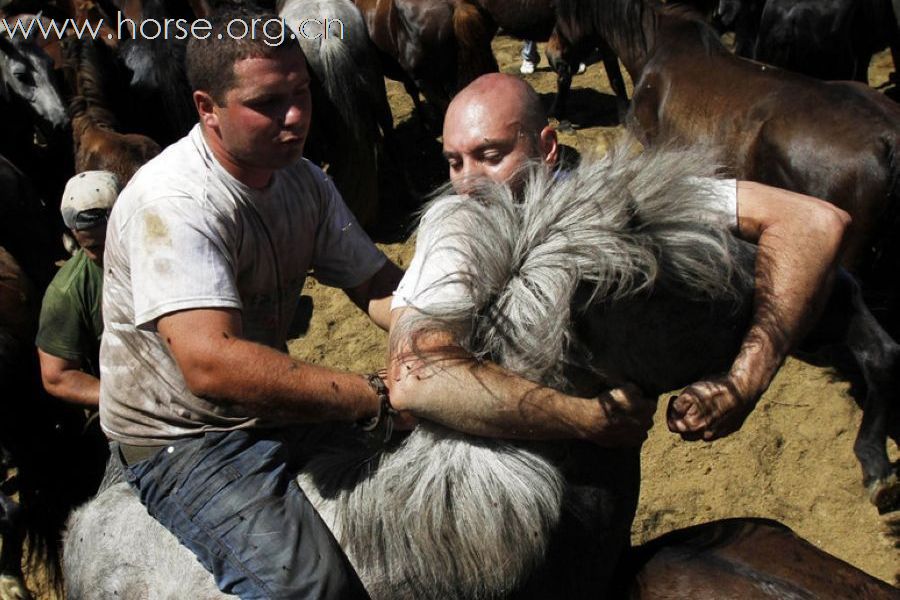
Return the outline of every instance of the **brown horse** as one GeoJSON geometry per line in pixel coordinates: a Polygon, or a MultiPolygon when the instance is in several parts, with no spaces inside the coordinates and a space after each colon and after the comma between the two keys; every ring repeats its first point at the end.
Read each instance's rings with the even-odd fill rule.
{"type": "Polygon", "coordinates": [[[592,32],[608,42],[619,56],[635,83],[628,125],[645,144],[652,145],[674,141],[715,147],[723,164],[735,177],[758,181],[826,199],[850,213],[854,220],[848,231],[842,263],[861,276],[868,298],[879,298],[872,308],[896,338],[899,332],[897,289],[885,288],[888,274],[897,272],[900,249],[887,233],[900,225],[900,106],[864,85],[847,82],[823,82],[733,56],[723,47],[715,33],[692,8],[676,3],[661,4],[653,0],[610,0],[599,4],[582,0],[560,0],[561,21],[570,26],[585,27],[588,22],[592,32]]]}
{"type": "Polygon", "coordinates": [[[117,119],[107,105],[103,90],[103,74],[98,66],[95,42],[70,38],[63,46],[67,74],[74,93],[70,106],[75,154],[76,173],[88,170],[105,170],[114,172],[124,186],[138,169],[162,150],[157,143],[144,135],[119,133],[117,119]]]}
{"type": "MultiPolygon", "coordinates": [[[[556,3],[552,0],[536,0],[526,3],[507,0],[471,0],[486,15],[494,33],[500,28],[508,35],[524,40],[549,41],[546,52],[551,68],[557,73],[557,93],[550,111],[551,116],[564,119],[573,73],[573,65],[577,65],[595,47],[589,41],[577,35],[569,38],[562,35],[556,25],[556,3]]],[[[619,103],[620,112],[623,116],[628,102],[627,93],[616,56],[606,45],[601,44],[600,51],[607,75],[619,103]]]]}
{"type": "Polygon", "coordinates": [[[622,580],[619,590],[621,597],[656,600],[690,598],[819,598],[840,597],[850,593],[855,598],[889,600],[899,596],[896,589],[814,546],[780,523],[765,519],[744,518],[717,521],[674,531],[634,549],[625,561],[626,565],[619,574],[622,580]]]}
{"type": "Polygon", "coordinates": [[[420,116],[424,112],[419,97],[419,91],[442,116],[454,94],[480,75],[499,70],[490,45],[494,32],[489,22],[477,7],[465,0],[354,0],[364,19],[371,39],[378,49],[385,75],[404,84],[420,116]]]}

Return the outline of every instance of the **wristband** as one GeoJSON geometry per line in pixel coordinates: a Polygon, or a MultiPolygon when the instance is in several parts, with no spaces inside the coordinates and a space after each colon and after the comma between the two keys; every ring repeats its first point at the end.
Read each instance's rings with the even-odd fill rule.
{"type": "Polygon", "coordinates": [[[386,444],[390,439],[393,432],[393,416],[398,412],[392,407],[390,402],[389,391],[383,379],[379,373],[372,373],[366,376],[368,382],[377,396],[379,404],[377,414],[372,417],[358,421],[357,425],[362,431],[374,435],[378,435],[378,431],[383,429],[382,439],[386,444]]]}

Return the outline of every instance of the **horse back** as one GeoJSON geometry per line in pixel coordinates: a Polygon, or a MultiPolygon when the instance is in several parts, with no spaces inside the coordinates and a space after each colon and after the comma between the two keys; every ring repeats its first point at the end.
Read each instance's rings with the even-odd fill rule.
{"type": "Polygon", "coordinates": [[[483,11],[488,14],[498,27],[502,28],[507,34],[522,39],[545,41],[549,39],[556,21],[555,3],[551,0],[536,0],[525,3],[516,1],[504,0],[475,0],[474,3],[483,11]]]}
{"type": "Polygon", "coordinates": [[[677,590],[677,597],[706,598],[830,598],[852,593],[853,598],[868,599],[897,598],[897,590],[843,561],[817,548],[783,525],[767,519],[739,518],[712,522],[672,532],[654,540],[637,549],[630,557],[630,568],[624,570],[622,592],[630,591],[629,597],[637,599],[675,597],[672,590],[677,590]]]}
{"type": "Polygon", "coordinates": [[[688,36],[685,30],[661,28],[656,51],[651,55],[635,87],[634,101],[629,114],[630,125],[646,144],[673,142],[713,147],[731,176],[756,181],[825,199],[849,212],[853,218],[844,264],[852,268],[871,239],[878,224],[896,203],[897,164],[894,158],[900,137],[900,108],[881,94],[854,82],[826,82],[734,56],[717,47],[706,49],[698,38],[688,36]]]}

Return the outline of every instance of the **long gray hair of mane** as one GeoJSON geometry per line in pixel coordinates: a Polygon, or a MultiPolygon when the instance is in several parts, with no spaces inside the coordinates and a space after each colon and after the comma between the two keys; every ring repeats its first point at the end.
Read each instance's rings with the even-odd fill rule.
{"type": "MultiPolygon", "coordinates": [[[[579,349],[573,331],[573,312],[583,312],[590,306],[620,302],[657,293],[700,301],[738,304],[753,278],[746,264],[744,246],[727,230],[737,215],[724,213],[718,187],[710,184],[719,169],[704,148],[667,148],[635,154],[622,142],[601,159],[586,159],[574,170],[560,173],[537,167],[528,169],[524,191],[516,198],[508,186],[484,184],[468,196],[437,197],[426,208],[418,234],[417,253],[450,255],[459,269],[437,284],[467,291],[447,294],[452,300],[420,308],[392,332],[392,338],[412,338],[434,329],[452,332],[457,342],[477,359],[491,359],[526,378],[560,389],[570,389],[565,367],[576,361],[579,368],[596,369],[579,349]]],[[[433,298],[440,291],[425,290],[433,298]]]]}

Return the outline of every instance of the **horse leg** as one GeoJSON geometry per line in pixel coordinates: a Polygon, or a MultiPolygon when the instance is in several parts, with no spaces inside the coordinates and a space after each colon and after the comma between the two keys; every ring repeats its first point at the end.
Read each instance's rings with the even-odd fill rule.
{"type": "Polygon", "coordinates": [[[32,598],[23,583],[23,575],[21,570],[22,554],[22,546],[24,539],[24,523],[20,506],[14,502],[4,493],[0,492],[0,548],[0,598],[12,600],[24,600],[32,598]]]}
{"type": "Polygon", "coordinates": [[[617,110],[620,123],[624,124],[629,105],[629,101],[626,88],[617,57],[613,51],[607,46],[603,44],[600,49],[603,62],[607,75],[608,79],[617,99],[617,110]]]}
{"type": "Polygon", "coordinates": [[[900,498],[900,484],[886,453],[886,445],[889,422],[895,409],[892,400],[897,394],[898,373],[900,373],[900,346],[890,338],[864,304],[860,289],[856,285],[852,294],[853,312],[850,317],[847,345],[863,373],[867,388],[863,408],[863,417],[854,446],[854,451],[862,467],[864,485],[868,487],[870,500],[882,513],[895,509],[900,498]]]}
{"type": "Polygon", "coordinates": [[[553,64],[557,74],[557,92],[550,110],[551,115],[560,121],[559,130],[565,130],[572,127],[564,120],[573,76],[571,64],[567,61],[560,59],[553,64]]]}
{"type": "Polygon", "coordinates": [[[889,423],[895,410],[893,401],[896,397],[900,371],[900,347],[884,330],[866,306],[858,283],[846,271],[840,270],[835,280],[834,288],[819,324],[804,343],[821,346],[837,343],[848,351],[864,377],[865,394],[861,404],[863,416],[854,446],[854,452],[861,464],[864,485],[868,488],[870,500],[882,513],[894,507],[900,498],[900,483],[887,456],[886,447],[889,423]]]}
{"type": "MultiPolygon", "coordinates": [[[[557,73],[557,92],[549,112],[551,116],[562,122],[566,113],[567,103],[572,81],[572,65],[570,45],[560,33],[555,27],[545,48],[545,53],[551,68],[557,73]]],[[[564,129],[561,123],[560,129],[564,129]]]]}

